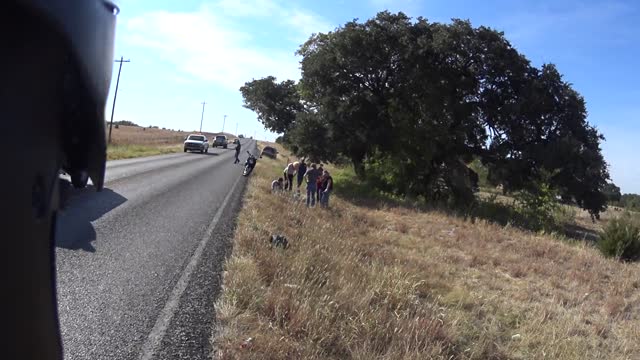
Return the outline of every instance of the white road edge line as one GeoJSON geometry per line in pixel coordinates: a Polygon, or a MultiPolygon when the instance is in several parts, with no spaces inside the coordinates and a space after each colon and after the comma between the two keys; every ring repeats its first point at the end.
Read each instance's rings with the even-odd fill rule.
{"type": "Polygon", "coordinates": [[[183,271],[170,296],[142,348],[140,360],[151,360],[154,354],[164,337],[171,320],[174,315],[182,295],[186,289],[191,275],[195,269],[206,246],[212,235],[214,229],[217,225],[227,204],[234,193],[238,183],[242,177],[240,175],[236,181],[222,203],[208,227],[200,243],[183,271]]]}

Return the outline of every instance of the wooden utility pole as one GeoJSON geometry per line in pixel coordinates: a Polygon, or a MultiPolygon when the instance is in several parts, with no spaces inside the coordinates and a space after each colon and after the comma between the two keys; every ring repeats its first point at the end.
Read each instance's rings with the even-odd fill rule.
{"type": "Polygon", "coordinates": [[[119,81],[122,67],[122,64],[126,62],[130,62],[130,59],[124,60],[122,56],[120,60],[115,60],[115,62],[119,62],[120,63],[119,68],[116,86],[114,96],[112,110],[111,118],[110,122],[109,131],[108,142],[110,145],[111,141],[111,137],[113,121],[115,107],[118,89],[119,85],[119,81]]]}
{"type": "Polygon", "coordinates": [[[203,107],[202,108],[201,122],[200,127],[200,133],[202,133],[202,128],[203,120],[204,110],[205,108],[206,102],[202,101],[204,102],[201,103],[203,107]]]}

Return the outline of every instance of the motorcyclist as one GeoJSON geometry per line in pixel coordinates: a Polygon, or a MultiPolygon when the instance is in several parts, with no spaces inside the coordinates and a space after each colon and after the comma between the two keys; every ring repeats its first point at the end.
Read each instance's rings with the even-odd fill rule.
{"type": "Polygon", "coordinates": [[[2,53],[0,92],[0,133],[4,134],[1,149],[5,171],[0,182],[3,194],[0,210],[2,217],[3,248],[1,253],[3,294],[2,299],[4,333],[0,353],[2,359],[62,359],[62,348],[58,325],[55,283],[55,266],[54,237],[59,194],[59,169],[69,173],[75,187],[84,187],[89,178],[98,191],[103,187],[106,151],[104,110],[112,74],[115,19],[119,8],[110,0],[8,0],[2,2],[0,18],[2,53]]]}
{"type": "Polygon", "coordinates": [[[248,151],[247,152],[248,156],[249,155],[246,161],[245,162],[245,168],[244,173],[245,175],[251,172],[255,166],[257,161],[256,157],[248,151]]]}

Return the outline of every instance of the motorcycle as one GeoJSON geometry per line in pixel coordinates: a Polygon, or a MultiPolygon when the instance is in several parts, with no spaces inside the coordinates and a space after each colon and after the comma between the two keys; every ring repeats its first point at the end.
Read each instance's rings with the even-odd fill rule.
{"type": "Polygon", "coordinates": [[[244,167],[243,176],[247,176],[251,173],[255,166],[257,161],[257,158],[252,154],[248,151],[246,152],[250,155],[249,156],[246,161],[244,167]]]}

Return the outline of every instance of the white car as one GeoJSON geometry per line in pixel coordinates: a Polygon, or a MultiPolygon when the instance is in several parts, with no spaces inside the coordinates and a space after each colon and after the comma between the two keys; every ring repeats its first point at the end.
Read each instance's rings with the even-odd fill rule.
{"type": "Polygon", "coordinates": [[[208,153],[209,144],[206,136],[202,135],[193,134],[188,136],[184,143],[184,152],[191,151],[198,151],[201,153],[208,153]]]}

